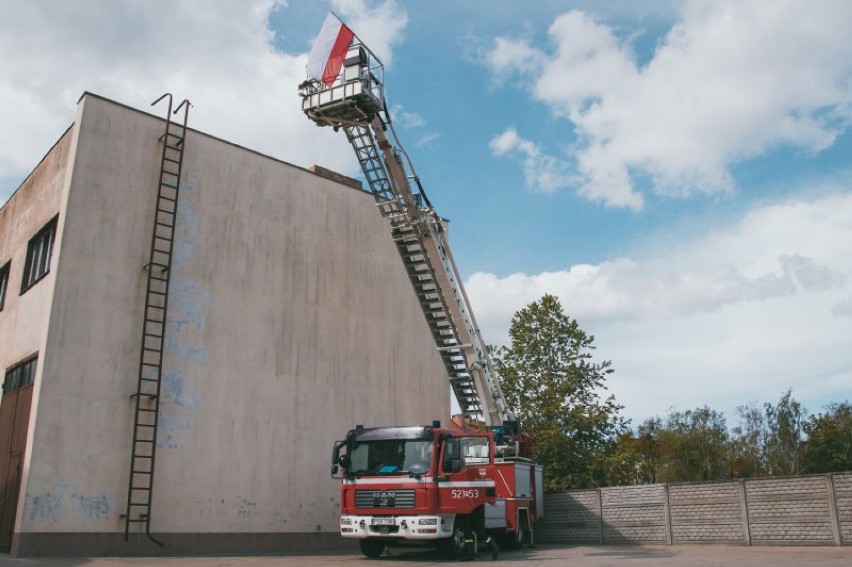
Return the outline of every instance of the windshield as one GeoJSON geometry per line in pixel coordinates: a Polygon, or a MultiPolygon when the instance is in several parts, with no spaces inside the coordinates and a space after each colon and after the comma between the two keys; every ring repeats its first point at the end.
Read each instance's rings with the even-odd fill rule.
{"type": "Polygon", "coordinates": [[[432,441],[418,440],[379,440],[363,442],[353,442],[350,451],[351,464],[348,472],[353,475],[378,474],[399,474],[403,473],[418,474],[424,474],[430,470],[432,455],[432,441]]]}

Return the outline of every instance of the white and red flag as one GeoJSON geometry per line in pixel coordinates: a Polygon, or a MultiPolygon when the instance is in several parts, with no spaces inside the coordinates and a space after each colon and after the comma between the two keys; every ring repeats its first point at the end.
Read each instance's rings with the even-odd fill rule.
{"type": "Polygon", "coordinates": [[[340,72],[347,51],[354,37],[354,33],[333,14],[329,13],[325,20],[321,30],[310,52],[307,67],[308,76],[321,81],[327,86],[331,85],[340,72]]]}

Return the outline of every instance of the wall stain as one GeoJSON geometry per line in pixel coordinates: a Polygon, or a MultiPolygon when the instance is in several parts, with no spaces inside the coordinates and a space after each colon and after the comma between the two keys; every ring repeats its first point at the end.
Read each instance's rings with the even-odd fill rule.
{"type": "Polygon", "coordinates": [[[82,494],[75,485],[66,481],[59,480],[54,482],[52,490],[44,494],[32,496],[28,494],[25,499],[24,516],[32,522],[51,525],[69,518],[80,518],[93,521],[103,521],[109,519],[111,511],[115,509],[114,499],[106,495],[100,495],[94,496],[82,494]]]}
{"type": "Polygon", "coordinates": [[[105,496],[100,496],[94,497],[76,494],[70,496],[77,504],[83,515],[92,520],[104,520],[108,518],[110,508],[109,499],[105,496]]]}
{"type": "Polygon", "coordinates": [[[199,219],[192,197],[196,190],[190,170],[186,170],[186,177],[181,187],[182,198],[178,202],[176,227],[169,287],[169,306],[167,318],[167,328],[163,348],[169,359],[163,371],[163,383],[157,441],[158,448],[179,449],[183,447],[182,434],[194,428],[194,414],[202,407],[202,400],[199,390],[192,385],[191,368],[209,364],[209,355],[203,344],[202,336],[205,328],[206,316],[212,302],[212,296],[203,286],[187,277],[184,269],[196,263],[199,235],[199,219]]]}
{"type": "Polygon", "coordinates": [[[27,495],[25,499],[25,515],[30,521],[41,522],[45,522],[49,524],[53,524],[59,522],[60,510],[63,496],[49,493],[37,496],[27,495]]]}

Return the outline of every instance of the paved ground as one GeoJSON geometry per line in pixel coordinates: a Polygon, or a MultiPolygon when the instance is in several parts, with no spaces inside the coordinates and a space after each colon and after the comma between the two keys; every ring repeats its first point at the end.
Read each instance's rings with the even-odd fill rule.
{"type": "MultiPolygon", "coordinates": [[[[757,566],[786,567],[813,566],[852,566],[852,547],[737,547],[706,545],[650,546],[562,546],[542,545],[532,549],[502,552],[496,564],[511,566],[555,567],[569,565],[573,567],[611,566],[618,567],[657,566],[697,567],[734,565],[748,567],[757,566]]],[[[392,556],[370,561],[356,553],[317,555],[237,556],[215,557],[99,558],[34,558],[18,559],[0,556],[0,567],[286,567],[348,566],[353,567],[385,567],[396,566],[415,567],[456,563],[442,559],[434,553],[415,550],[395,550],[392,556]]],[[[491,563],[490,556],[466,564],[491,563]]]]}

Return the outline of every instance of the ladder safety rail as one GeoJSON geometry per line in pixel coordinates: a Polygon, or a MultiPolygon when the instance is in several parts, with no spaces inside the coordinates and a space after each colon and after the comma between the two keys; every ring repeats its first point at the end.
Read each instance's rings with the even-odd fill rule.
{"type": "Polygon", "coordinates": [[[143,268],[147,274],[141,347],[136,390],[131,396],[134,418],[132,436],[126,513],[121,516],[125,521],[124,540],[128,542],[132,523],[142,524],[149,539],[162,548],[162,543],[152,536],[150,531],[162,371],[172,259],[176,226],[177,208],[190,102],[184,99],[173,112],[173,95],[166,93],[152,103],[152,107],[168,97],[164,134],[159,139],[162,149],[153,227],[148,262],[143,268]],[[184,110],[182,123],[173,121],[171,117],[182,109],[184,110]]]}

